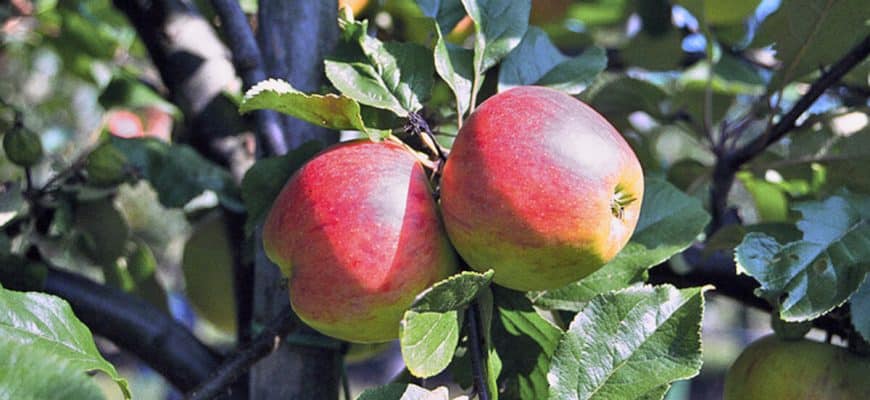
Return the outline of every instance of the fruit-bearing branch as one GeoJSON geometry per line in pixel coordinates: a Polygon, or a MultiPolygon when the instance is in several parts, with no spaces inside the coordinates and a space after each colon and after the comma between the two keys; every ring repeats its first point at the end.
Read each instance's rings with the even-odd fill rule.
{"type": "Polygon", "coordinates": [[[225,392],[229,386],[248,371],[251,366],[277,349],[282,339],[296,329],[300,323],[290,307],[288,307],[277,316],[260,334],[249,343],[239,349],[222,363],[209,378],[187,394],[186,399],[190,400],[211,399],[225,392]]]}
{"type": "Polygon", "coordinates": [[[97,334],[104,337],[138,357],[163,376],[179,390],[189,390],[205,379],[220,364],[220,357],[197,339],[183,326],[164,313],[143,300],[107,286],[99,284],[81,276],[54,268],[48,268],[41,290],[65,299],[71,306],[77,317],[97,334]]]}
{"type": "Polygon", "coordinates": [[[779,140],[796,127],[796,121],[825,91],[836,83],[870,54],[870,36],[867,36],[827,70],[812,84],[808,90],[780,120],[766,131],[743,146],[724,154],[719,154],[713,172],[713,184],[711,190],[711,195],[713,220],[709,231],[713,232],[722,226],[727,204],[727,196],[734,181],[735,175],[742,165],[760,154],[768,147],[779,140]]]}

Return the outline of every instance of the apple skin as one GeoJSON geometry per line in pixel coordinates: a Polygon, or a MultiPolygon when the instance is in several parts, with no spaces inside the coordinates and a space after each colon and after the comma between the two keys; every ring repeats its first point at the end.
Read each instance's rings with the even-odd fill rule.
{"type": "Polygon", "coordinates": [[[601,115],[575,98],[549,88],[526,86],[511,89],[489,98],[476,109],[460,129],[444,168],[441,183],[441,202],[444,221],[450,240],[461,256],[476,270],[495,269],[494,281],[500,285],[520,291],[553,289],[577,280],[595,271],[614,257],[628,241],[637,223],[643,194],[643,173],[639,162],[629,145],[601,115]]]}
{"type": "Polygon", "coordinates": [[[870,399],[870,359],[851,354],[847,349],[829,344],[816,342],[805,339],[786,341],[771,335],[756,341],[745,349],[731,367],[726,375],[724,393],[724,400],[821,400],[870,399]]]}
{"type": "Polygon", "coordinates": [[[456,257],[446,237],[424,169],[415,156],[398,144],[387,142],[376,143],[364,140],[339,144],[316,156],[296,172],[279,194],[265,222],[263,237],[266,253],[289,278],[289,292],[292,306],[302,320],[324,334],[351,342],[366,343],[382,342],[397,339],[402,315],[421,291],[457,271],[456,257]]]}

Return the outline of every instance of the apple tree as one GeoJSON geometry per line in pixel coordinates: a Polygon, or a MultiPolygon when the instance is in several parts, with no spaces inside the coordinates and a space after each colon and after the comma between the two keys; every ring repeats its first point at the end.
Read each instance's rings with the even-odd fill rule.
{"type": "Polygon", "coordinates": [[[119,364],[146,365],[172,387],[170,398],[303,399],[648,399],[679,398],[680,385],[699,376],[706,300],[725,297],[768,313],[774,334],[747,347],[724,378],[725,399],[815,398],[870,399],[870,279],[870,8],[860,0],[716,1],[690,0],[378,0],[344,1],[270,0],[13,0],[0,7],[0,119],[3,153],[0,169],[0,399],[87,399],[148,397],[119,364]],[[351,393],[346,363],[393,346],[402,364],[400,373],[351,393]]]}

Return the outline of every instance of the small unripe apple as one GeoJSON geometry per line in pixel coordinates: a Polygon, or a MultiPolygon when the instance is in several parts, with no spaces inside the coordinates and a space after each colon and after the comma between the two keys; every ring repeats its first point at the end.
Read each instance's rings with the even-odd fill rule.
{"type": "Polygon", "coordinates": [[[628,241],[637,223],[643,194],[643,173],[639,162],[629,145],[601,115],[580,101],[553,89],[525,86],[499,93],[483,102],[460,129],[444,168],[441,183],[441,199],[444,222],[450,239],[461,256],[476,270],[495,269],[494,281],[503,286],[520,291],[553,289],[577,280],[595,271],[614,257],[628,241]]]}
{"type": "Polygon", "coordinates": [[[443,229],[424,169],[416,157],[398,144],[388,142],[376,143],[365,140],[339,144],[316,156],[296,172],[279,194],[265,222],[263,237],[266,252],[288,277],[291,304],[301,319],[324,334],[352,342],[382,342],[397,338],[402,315],[419,293],[434,283],[451,275],[456,269],[456,258],[443,229]]]}
{"type": "Polygon", "coordinates": [[[851,354],[847,349],[829,344],[805,340],[782,340],[772,335],[755,342],[745,349],[731,367],[726,375],[724,393],[724,400],[799,400],[870,399],[870,359],[851,354]]]}

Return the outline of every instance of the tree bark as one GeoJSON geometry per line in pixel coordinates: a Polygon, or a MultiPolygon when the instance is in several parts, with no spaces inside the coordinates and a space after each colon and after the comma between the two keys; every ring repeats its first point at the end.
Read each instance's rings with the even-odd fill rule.
{"type": "MultiPolygon", "coordinates": [[[[300,91],[311,92],[318,91],[323,81],[323,58],[333,50],[338,34],[336,1],[284,0],[261,0],[259,4],[258,38],[268,77],[284,79],[300,91]]],[[[338,399],[341,365],[338,343],[304,327],[297,333],[283,341],[278,349],[251,369],[250,378],[251,399],[314,399],[338,399]],[[307,338],[305,345],[294,344],[293,336],[307,338]]],[[[286,282],[277,267],[265,257],[259,232],[256,239],[257,246],[255,262],[254,303],[253,317],[255,325],[265,325],[289,305],[286,282]]],[[[287,147],[291,150],[310,140],[318,140],[326,144],[337,142],[337,133],[290,117],[282,116],[281,120],[287,147]]]]}

